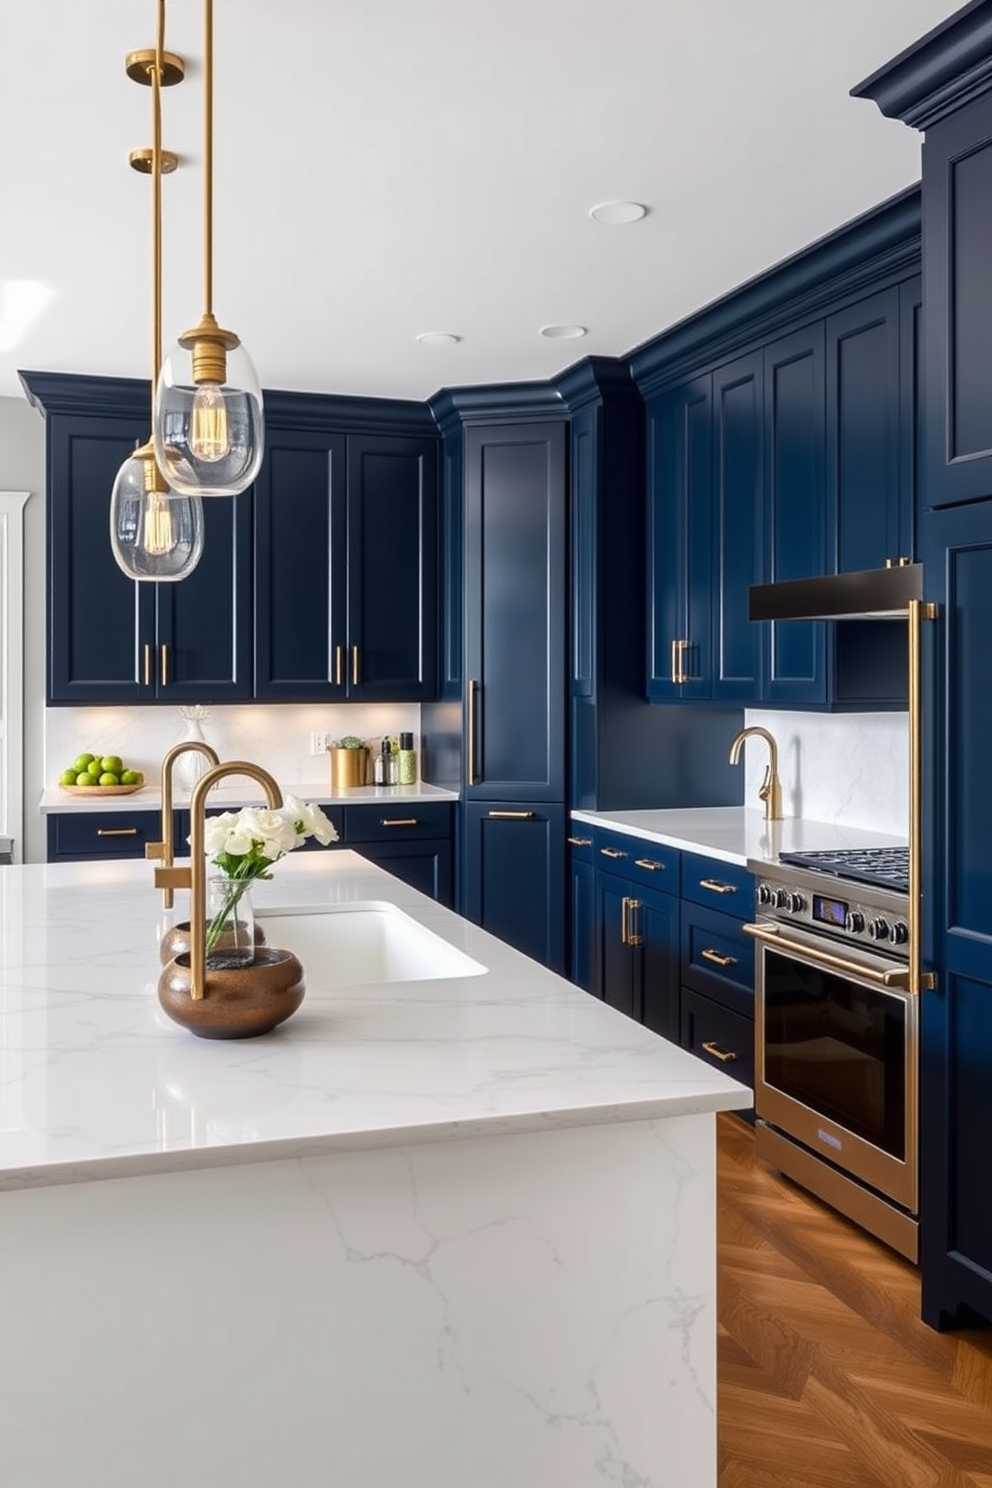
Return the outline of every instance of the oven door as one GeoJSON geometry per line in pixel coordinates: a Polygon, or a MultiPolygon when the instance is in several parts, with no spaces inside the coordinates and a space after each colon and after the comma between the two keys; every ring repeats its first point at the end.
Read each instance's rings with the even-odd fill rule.
{"type": "Polygon", "coordinates": [[[845,948],[843,971],[825,965],[823,939],[789,927],[788,934],[776,934],[774,942],[756,939],[756,1117],[915,1215],[918,1209],[918,999],[904,990],[883,986],[870,978],[898,966],[894,960],[859,949],[854,959],[845,948]],[[868,976],[859,976],[851,961],[862,964],[868,976]]]}

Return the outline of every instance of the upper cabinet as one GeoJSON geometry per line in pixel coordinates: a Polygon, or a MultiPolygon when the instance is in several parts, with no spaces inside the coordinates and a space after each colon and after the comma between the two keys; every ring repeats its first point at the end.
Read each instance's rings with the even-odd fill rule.
{"type": "Polygon", "coordinates": [[[851,647],[821,623],[757,624],[748,620],[749,586],[866,568],[915,556],[913,513],[918,462],[920,361],[919,195],[910,191],[654,343],[635,357],[632,366],[646,400],[648,605],[647,696],[652,700],[811,707],[893,706],[905,690],[896,649],[887,644],[870,647],[877,678],[847,654],[851,647]]]}
{"type": "Polygon", "coordinates": [[[422,700],[435,695],[437,659],[437,489],[436,444],[432,437],[416,438],[276,426],[267,436],[266,452],[256,486],[257,509],[255,547],[256,615],[255,697],[269,701],[378,700],[422,700]]]}
{"type": "Polygon", "coordinates": [[[109,496],[119,467],[148,434],[148,411],[130,407],[127,393],[116,395],[107,389],[106,415],[51,412],[47,421],[48,676],[46,697],[50,703],[177,703],[200,700],[235,701],[251,697],[251,495],[204,502],[205,552],[195,572],[180,584],[138,584],[120,571],[112,555],[109,536],[109,496]]]}
{"type": "Polygon", "coordinates": [[[136,584],[119,571],[111,553],[108,527],[110,494],[118,466],[148,434],[147,385],[136,381],[25,373],[29,395],[45,411],[48,463],[49,701],[53,703],[232,701],[421,700],[435,696],[437,673],[437,444],[430,412],[421,404],[276,393],[266,394],[266,453],[256,486],[239,497],[205,499],[205,550],[197,568],[182,583],[136,584]]]}

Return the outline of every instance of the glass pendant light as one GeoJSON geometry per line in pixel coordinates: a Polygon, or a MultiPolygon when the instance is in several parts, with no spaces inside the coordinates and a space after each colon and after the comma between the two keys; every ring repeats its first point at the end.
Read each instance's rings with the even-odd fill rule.
{"type": "MultiPolygon", "coordinates": [[[[114,481],[110,510],[110,536],[114,558],[126,576],[139,581],[176,582],[188,576],[196,566],[203,550],[204,530],[202,505],[198,498],[173,493],[157,464],[151,439],[124,462],[114,481]]],[[[158,0],[157,42],[154,52],[133,53],[126,59],[129,75],[153,88],[153,150],[132,151],[131,165],[153,177],[153,382],[161,356],[161,183],[163,171],[175,169],[177,158],[161,146],[161,88],[163,81],[178,82],[185,73],[181,59],[163,51],[165,0],[158,0]]]]}
{"type": "Polygon", "coordinates": [[[213,496],[237,495],[251,485],[260,467],[264,445],[262,395],[254,365],[235,333],[219,326],[212,311],[213,283],[212,208],[213,182],[213,0],[204,0],[205,28],[204,65],[204,312],[197,326],[183,333],[162,364],[157,386],[154,417],[154,442],[157,461],[174,490],[190,495],[213,496]]]}

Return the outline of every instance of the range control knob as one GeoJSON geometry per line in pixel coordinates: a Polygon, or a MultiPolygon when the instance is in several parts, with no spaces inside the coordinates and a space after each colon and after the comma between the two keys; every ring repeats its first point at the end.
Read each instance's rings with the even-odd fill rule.
{"type": "Polygon", "coordinates": [[[865,923],[863,914],[857,910],[846,911],[844,924],[846,930],[850,933],[861,933],[865,927],[865,923]]]}
{"type": "Polygon", "coordinates": [[[799,892],[789,892],[786,896],[786,902],[785,906],[790,913],[796,914],[802,912],[805,907],[805,899],[799,892]]]}
{"type": "Polygon", "coordinates": [[[763,882],[759,884],[757,891],[757,900],[760,905],[771,905],[774,901],[774,891],[769,884],[763,882]]]}
{"type": "Polygon", "coordinates": [[[877,918],[870,921],[868,927],[868,932],[871,937],[876,940],[883,940],[887,938],[889,934],[889,926],[887,921],[882,918],[877,918]]]}
{"type": "Polygon", "coordinates": [[[788,891],[784,889],[777,889],[774,894],[774,904],[776,908],[787,908],[790,896],[788,891]]]}
{"type": "Polygon", "coordinates": [[[903,922],[896,922],[889,928],[889,938],[890,942],[897,945],[901,945],[907,943],[908,939],[908,926],[903,922]]]}

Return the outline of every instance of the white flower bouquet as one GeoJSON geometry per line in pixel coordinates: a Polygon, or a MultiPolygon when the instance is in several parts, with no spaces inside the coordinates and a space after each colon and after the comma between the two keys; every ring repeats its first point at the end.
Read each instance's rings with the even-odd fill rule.
{"type": "Polygon", "coordinates": [[[276,810],[246,807],[237,812],[227,812],[206,819],[204,837],[205,851],[227,883],[221,905],[207,924],[205,949],[207,956],[213,951],[244,894],[255,880],[272,878],[270,869],[282,857],[313,836],[323,847],[336,840],[338,835],[328,818],[318,806],[287,795],[282,806],[276,810]]]}

